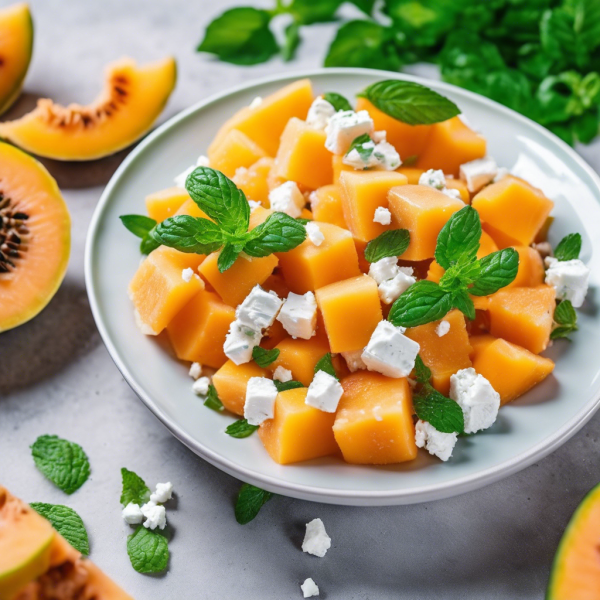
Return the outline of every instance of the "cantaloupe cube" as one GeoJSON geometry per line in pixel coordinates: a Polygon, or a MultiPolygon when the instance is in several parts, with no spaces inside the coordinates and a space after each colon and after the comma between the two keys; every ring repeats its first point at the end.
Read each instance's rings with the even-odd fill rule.
{"type": "Polygon", "coordinates": [[[178,209],[175,214],[175,216],[180,215],[184,215],[211,220],[199,207],[191,198],[188,198],[178,209]]]}
{"type": "Polygon", "coordinates": [[[129,285],[129,294],[133,303],[139,319],[149,333],[157,335],[166,327],[175,316],[194,295],[204,288],[204,283],[197,277],[192,277],[189,282],[185,281],[182,276],[182,271],[190,267],[195,271],[202,260],[202,256],[180,252],[171,248],[161,246],[150,253],[140,266],[129,285]]]}
{"type": "Polygon", "coordinates": [[[417,185],[421,176],[425,171],[421,169],[414,167],[406,166],[402,166],[395,171],[402,174],[407,177],[407,183],[413,185],[417,185]]]}
{"type": "Polygon", "coordinates": [[[377,284],[372,278],[365,275],[356,277],[324,286],[316,291],[316,300],[322,315],[331,350],[336,353],[356,351],[365,347],[377,325],[383,318],[377,284]]]}
{"type": "Polygon", "coordinates": [[[253,361],[239,365],[237,365],[230,360],[227,360],[212,377],[212,382],[222,403],[226,409],[235,414],[243,416],[246,396],[246,390],[248,382],[251,377],[267,377],[267,371],[259,366],[253,361]]]}
{"type": "Polygon", "coordinates": [[[552,328],[553,316],[555,305],[555,290],[550,286],[542,285],[535,287],[527,287],[503,289],[491,296],[489,304],[490,326],[490,333],[495,336],[519,345],[536,354],[542,352],[548,345],[552,328]]]}
{"type": "Polygon", "coordinates": [[[269,367],[270,372],[274,372],[278,366],[285,368],[292,371],[293,379],[300,382],[308,388],[314,376],[314,369],[317,363],[330,349],[325,336],[319,334],[308,340],[296,339],[288,337],[280,342],[276,347],[280,352],[278,357],[269,367]]]}
{"type": "Polygon", "coordinates": [[[254,108],[246,107],[242,109],[222,125],[208,151],[209,159],[213,150],[231,129],[237,129],[245,134],[257,143],[271,156],[275,156],[277,152],[281,135],[289,120],[293,118],[305,119],[313,99],[311,83],[307,78],[288,85],[274,93],[264,98],[260,104],[254,108]]]}
{"type": "Polygon", "coordinates": [[[349,231],[328,223],[317,222],[319,227],[325,239],[318,247],[307,239],[299,246],[288,252],[278,254],[281,270],[286,281],[293,293],[301,294],[315,290],[331,283],[359,275],[358,258],[352,235],[349,231]]]}
{"type": "Polygon", "coordinates": [[[496,339],[490,342],[489,336],[480,336],[486,339],[473,342],[475,351],[473,358],[473,366],[477,372],[489,380],[493,387],[500,394],[502,406],[507,403],[519,397],[546,378],[554,369],[554,362],[547,358],[538,356],[519,346],[502,339],[496,339]]]}
{"type": "Polygon", "coordinates": [[[470,194],[466,185],[462,180],[454,178],[446,177],[446,188],[451,189],[457,190],[460,194],[461,198],[465,204],[470,204],[471,200],[470,194]]]}
{"type": "Polygon", "coordinates": [[[425,170],[432,169],[440,169],[445,173],[458,177],[460,165],[485,156],[486,152],[486,141],[484,137],[471,129],[461,121],[460,117],[455,117],[446,121],[432,125],[430,133],[426,141],[425,147],[419,156],[416,166],[425,170]]]}
{"type": "Polygon", "coordinates": [[[233,177],[238,169],[243,167],[248,168],[262,158],[267,156],[266,152],[256,143],[245,134],[236,129],[232,129],[212,151],[210,155],[210,161],[211,167],[222,172],[229,178],[233,177]]]}
{"type": "Polygon", "coordinates": [[[260,206],[252,210],[250,216],[249,226],[249,230],[251,230],[263,223],[274,211],[270,209],[260,206]]]}
{"type": "Polygon", "coordinates": [[[272,273],[278,263],[278,258],[274,255],[259,258],[245,257],[240,256],[230,268],[223,273],[219,272],[217,264],[219,252],[214,252],[206,257],[202,263],[199,272],[215,290],[226,304],[235,307],[241,303],[250,292],[255,285],[263,283],[272,273]]]}
{"type": "Polygon", "coordinates": [[[340,191],[337,185],[331,184],[315,190],[311,197],[311,204],[313,219],[317,221],[329,223],[342,228],[347,228],[344,216],[340,191]]]}
{"type": "Polygon", "coordinates": [[[347,171],[353,172],[356,170],[352,166],[344,164],[343,161],[344,155],[332,155],[333,181],[334,184],[338,184],[340,176],[342,172],[347,171]]]}
{"type": "Polygon", "coordinates": [[[261,202],[263,207],[267,208],[270,206],[268,197],[269,191],[268,182],[268,178],[274,162],[274,159],[270,157],[264,157],[259,159],[256,163],[247,168],[242,167],[237,170],[232,178],[232,180],[244,193],[248,199],[261,202]]]}
{"type": "Polygon", "coordinates": [[[472,205],[479,213],[485,229],[494,239],[500,248],[517,245],[529,246],[535,239],[537,232],[541,229],[554,205],[539,189],[535,188],[519,178],[508,176],[495,183],[487,186],[473,198],[472,205]]]}
{"type": "Polygon", "coordinates": [[[434,188],[417,185],[405,185],[391,189],[388,197],[389,205],[395,228],[401,228],[408,229],[410,234],[410,243],[408,249],[401,257],[405,260],[418,261],[433,258],[439,232],[452,215],[466,205],[460,200],[449,197],[434,188]]]}
{"type": "Polygon", "coordinates": [[[363,241],[370,241],[385,231],[397,227],[393,221],[389,226],[373,222],[375,210],[380,207],[388,208],[388,195],[391,189],[406,184],[406,177],[400,173],[385,171],[355,171],[341,173],[339,182],[344,216],[348,227],[356,239],[363,241]]]}
{"type": "Polygon", "coordinates": [[[327,413],[305,404],[307,388],[298,388],[279,393],[275,401],[274,418],[264,421],[259,428],[259,436],[272,459],[279,464],[289,464],[326,456],[337,453],[338,449],[333,433],[334,413],[327,413]]]}
{"type": "Polygon", "coordinates": [[[311,189],[315,189],[319,187],[333,183],[333,172],[331,160],[331,154],[325,147],[326,135],[324,131],[313,128],[300,119],[291,118],[282,134],[280,144],[275,161],[274,175],[283,179],[298,182],[311,189]]]}
{"type": "Polygon", "coordinates": [[[178,187],[171,187],[148,195],[145,199],[146,209],[149,217],[160,223],[167,218],[175,215],[177,211],[186,201],[191,200],[186,190],[178,187]]]}
{"type": "Polygon", "coordinates": [[[477,335],[471,335],[469,339],[472,349],[470,355],[471,361],[474,361],[476,356],[487,348],[491,344],[499,339],[489,334],[479,334],[477,335]]]}
{"type": "Polygon", "coordinates": [[[420,344],[419,353],[423,361],[430,369],[432,373],[432,385],[444,395],[448,395],[451,375],[462,369],[471,366],[470,355],[472,351],[463,314],[457,310],[452,310],[442,319],[450,324],[449,332],[440,337],[436,331],[442,320],[433,322],[406,330],[405,335],[420,344]]]}
{"type": "Polygon", "coordinates": [[[393,379],[374,372],[359,371],[343,379],[341,383],[345,391],[339,404],[333,427],[334,435],[346,462],[356,464],[391,464],[413,460],[417,454],[414,429],[411,391],[406,378],[393,379]]]}
{"type": "Polygon", "coordinates": [[[356,110],[367,110],[373,120],[376,131],[387,131],[386,140],[393,145],[400,155],[401,159],[407,160],[410,157],[420,155],[423,151],[427,142],[432,126],[426,125],[411,126],[389,116],[378,109],[370,102],[365,98],[358,97],[356,105],[356,110]]]}
{"type": "Polygon", "coordinates": [[[208,291],[202,290],[191,299],[173,319],[166,328],[176,355],[179,359],[203,364],[215,368],[221,367],[227,359],[223,351],[223,345],[231,324],[235,318],[235,309],[221,301],[217,294],[208,291]]]}
{"type": "Polygon", "coordinates": [[[518,287],[535,287],[543,284],[545,277],[545,271],[542,259],[539,253],[534,249],[528,246],[513,246],[519,255],[519,265],[516,278],[505,288],[518,287]]]}

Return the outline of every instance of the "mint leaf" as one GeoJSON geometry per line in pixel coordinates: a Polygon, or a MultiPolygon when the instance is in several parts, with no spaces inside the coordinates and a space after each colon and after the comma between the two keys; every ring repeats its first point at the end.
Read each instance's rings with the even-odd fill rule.
{"type": "Polygon", "coordinates": [[[353,108],[349,101],[342,95],[334,92],[327,92],[323,94],[323,99],[331,104],[337,112],[344,111],[353,110],[353,108]]]}
{"type": "Polygon", "coordinates": [[[273,494],[250,484],[245,483],[241,487],[235,506],[235,517],[238,523],[243,525],[248,523],[254,519],[258,514],[263,505],[272,498],[273,494]]]}
{"type": "Polygon", "coordinates": [[[550,338],[553,339],[565,338],[569,340],[568,335],[574,331],[578,331],[577,322],[577,315],[575,310],[569,300],[562,300],[557,306],[554,313],[554,321],[559,325],[552,330],[550,338]]]}
{"type": "Polygon", "coordinates": [[[255,346],[252,351],[252,357],[258,366],[262,368],[266,368],[272,364],[278,357],[280,353],[279,349],[275,348],[268,350],[263,348],[259,346],[255,346]]]}
{"type": "Polygon", "coordinates": [[[459,289],[451,292],[451,297],[452,307],[459,310],[470,320],[475,320],[476,314],[474,304],[469,295],[464,289],[459,289]]]}
{"type": "Polygon", "coordinates": [[[281,50],[282,57],[285,62],[288,62],[293,59],[297,49],[301,41],[300,32],[300,25],[294,21],[285,28],[285,39],[284,44],[281,50]]]}
{"type": "Polygon", "coordinates": [[[153,239],[152,235],[155,230],[153,229],[143,238],[140,244],[140,252],[146,256],[161,245],[153,239]]]}
{"type": "Polygon", "coordinates": [[[333,19],[337,10],[344,0],[320,0],[316,2],[313,0],[293,0],[287,10],[298,20],[304,25],[307,25],[322,22],[329,22],[333,19]]]}
{"type": "Polygon", "coordinates": [[[227,242],[221,251],[217,260],[217,264],[219,272],[222,273],[229,269],[236,261],[243,248],[243,243],[233,243],[227,242]]]}
{"type": "Polygon", "coordinates": [[[425,365],[419,353],[415,361],[415,377],[418,383],[424,384],[428,384],[432,376],[431,370],[425,365]]]}
{"type": "Polygon", "coordinates": [[[352,141],[346,154],[346,157],[353,150],[357,151],[361,159],[366,163],[371,156],[374,150],[374,143],[371,139],[368,134],[363,134],[359,136],[352,141]]]}
{"type": "Polygon", "coordinates": [[[249,255],[255,257],[263,257],[278,252],[286,252],[300,245],[306,238],[306,231],[305,227],[302,223],[286,214],[281,212],[275,212],[268,217],[263,223],[250,232],[250,237],[244,246],[244,251],[249,255]]]}
{"type": "Polygon", "coordinates": [[[564,237],[557,246],[554,252],[554,257],[560,261],[566,261],[579,258],[582,244],[582,236],[578,233],[571,233],[564,237]]]}
{"type": "Polygon", "coordinates": [[[470,294],[477,296],[484,296],[492,294],[511,283],[515,278],[517,274],[519,265],[519,253],[513,248],[506,248],[487,255],[478,261],[481,269],[479,274],[472,287],[468,290],[470,294]]]}
{"type": "Polygon", "coordinates": [[[413,82],[396,80],[385,80],[370,85],[358,95],[364,97],[384,113],[394,118],[410,125],[430,124],[445,121],[461,113],[453,102],[429,88],[413,82]]]}
{"type": "Polygon", "coordinates": [[[435,252],[435,259],[443,268],[447,269],[456,263],[461,259],[465,262],[475,259],[479,247],[482,230],[478,212],[468,205],[452,215],[441,230],[438,236],[435,252]]]}
{"type": "Polygon", "coordinates": [[[426,280],[421,280],[410,286],[393,304],[387,318],[394,326],[414,327],[438,320],[444,317],[452,309],[451,295],[439,287],[436,283],[426,280]]]}
{"type": "Polygon", "coordinates": [[[33,459],[37,467],[46,477],[67,494],[71,494],[80,488],[87,480],[90,474],[90,467],[88,458],[82,448],[77,444],[60,438],[54,435],[41,435],[31,447],[33,459]]]}
{"type": "Polygon", "coordinates": [[[145,483],[143,479],[139,477],[136,473],[125,468],[121,468],[122,482],[122,493],[120,498],[120,502],[124,508],[130,503],[141,505],[145,504],[149,500],[151,492],[145,483]]]}
{"type": "Polygon", "coordinates": [[[249,225],[250,208],[244,192],[237,187],[234,182],[219,171],[208,167],[197,167],[188,177],[186,181],[186,188],[191,197],[205,214],[211,219],[225,232],[235,235],[246,233],[249,225]]]}
{"type": "Polygon", "coordinates": [[[286,382],[276,380],[272,380],[278,392],[286,391],[292,389],[296,389],[305,387],[301,382],[293,380],[286,382]]]}
{"type": "Polygon", "coordinates": [[[161,245],[167,246],[186,253],[209,254],[219,249],[223,244],[223,235],[218,225],[207,219],[194,217],[186,215],[180,215],[164,219],[150,234],[151,238],[161,245]]]}
{"type": "Polygon", "coordinates": [[[136,236],[142,239],[146,237],[147,235],[157,224],[155,220],[149,217],[142,215],[131,214],[127,215],[122,215],[119,217],[125,227],[136,236]]]}
{"type": "Polygon", "coordinates": [[[440,287],[446,291],[453,291],[462,289],[466,289],[468,285],[474,282],[479,276],[481,272],[481,265],[479,261],[475,260],[475,257],[470,256],[465,259],[467,262],[460,258],[458,263],[452,265],[442,276],[439,282],[440,287]]]}
{"type": "Polygon", "coordinates": [[[90,551],[88,536],[85,526],[80,516],[73,509],[63,505],[58,505],[34,502],[29,504],[37,513],[48,520],[56,531],[74,548],[83,555],[88,556],[90,551]]]}
{"type": "Polygon", "coordinates": [[[143,525],[139,525],[133,534],[129,535],[127,541],[127,551],[133,568],[140,573],[157,573],[166,569],[169,561],[169,552],[167,539],[162,535],[152,530],[147,529],[143,525]]]}
{"type": "Polygon", "coordinates": [[[217,412],[221,412],[224,410],[224,406],[221,401],[219,397],[215,387],[211,384],[208,389],[208,393],[203,405],[217,412]]]}
{"type": "Polygon", "coordinates": [[[420,420],[429,422],[436,430],[445,433],[462,433],[464,430],[464,417],[461,407],[454,401],[444,396],[430,386],[426,393],[422,395],[418,394],[414,399],[414,407],[416,415],[420,420]]]}
{"type": "Polygon", "coordinates": [[[365,258],[368,262],[372,263],[388,257],[398,257],[406,251],[410,242],[410,234],[408,230],[404,229],[387,230],[368,243],[365,249],[365,258]]]}
{"type": "Polygon", "coordinates": [[[323,371],[339,380],[332,362],[332,356],[330,352],[327,352],[316,364],[314,370],[315,375],[318,371],[323,371]]]}
{"type": "Polygon", "coordinates": [[[259,426],[249,424],[245,418],[238,420],[231,424],[226,428],[225,432],[232,437],[240,439],[245,438],[249,436],[257,430],[259,426]]]}

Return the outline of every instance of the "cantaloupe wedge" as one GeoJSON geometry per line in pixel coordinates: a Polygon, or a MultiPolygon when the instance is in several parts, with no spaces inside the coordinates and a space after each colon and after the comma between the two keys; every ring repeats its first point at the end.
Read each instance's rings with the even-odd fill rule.
{"type": "Polygon", "coordinates": [[[228,359],[213,376],[212,381],[219,397],[226,409],[238,415],[243,416],[246,397],[246,390],[248,382],[251,377],[263,377],[267,376],[267,371],[259,366],[253,361],[239,365],[237,365],[228,359]]]}
{"type": "Polygon", "coordinates": [[[186,190],[178,187],[170,187],[150,194],[145,199],[146,208],[148,216],[160,223],[167,218],[174,216],[184,203],[191,200],[186,190]]]}

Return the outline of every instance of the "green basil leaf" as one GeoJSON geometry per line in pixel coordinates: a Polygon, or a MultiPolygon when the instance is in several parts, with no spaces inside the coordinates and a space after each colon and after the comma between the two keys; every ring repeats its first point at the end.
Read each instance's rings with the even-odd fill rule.
{"type": "Polygon", "coordinates": [[[281,50],[282,58],[285,62],[291,61],[294,57],[297,49],[301,42],[300,31],[300,25],[294,21],[285,28],[285,37],[284,44],[281,50]]]}
{"type": "Polygon", "coordinates": [[[418,383],[424,384],[428,384],[432,376],[431,370],[425,365],[419,353],[416,358],[415,363],[415,376],[418,383]]]}
{"type": "Polygon", "coordinates": [[[286,382],[276,380],[272,380],[278,392],[286,391],[292,389],[296,389],[305,387],[301,382],[293,380],[286,382]]]}
{"type": "Polygon", "coordinates": [[[353,108],[349,101],[342,95],[334,92],[327,92],[323,94],[323,99],[328,102],[333,106],[336,111],[352,111],[353,108]]]}
{"type": "Polygon", "coordinates": [[[460,310],[469,320],[475,320],[476,314],[474,304],[468,293],[464,290],[459,289],[451,292],[452,304],[453,308],[460,310]]]}
{"type": "Polygon", "coordinates": [[[242,484],[235,506],[235,517],[238,523],[243,525],[248,523],[254,519],[258,514],[263,505],[272,498],[273,494],[250,484],[242,484]]]}
{"type": "Polygon", "coordinates": [[[339,380],[336,373],[334,366],[332,362],[332,356],[330,352],[327,352],[316,364],[314,370],[315,375],[318,371],[323,371],[339,380]]]}
{"type": "Polygon", "coordinates": [[[429,422],[436,430],[445,433],[462,433],[464,430],[464,417],[461,407],[454,401],[444,396],[433,388],[429,388],[425,395],[417,395],[414,399],[414,408],[417,416],[420,420],[429,422]]]}
{"type": "Polygon", "coordinates": [[[268,217],[267,220],[250,232],[250,237],[244,246],[244,251],[249,255],[255,257],[263,257],[278,252],[286,252],[300,245],[306,238],[306,231],[305,227],[302,223],[286,214],[281,212],[275,212],[268,217]]]}
{"type": "Polygon", "coordinates": [[[346,157],[353,150],[357,151],[361,159],[366,163],[371,156],[374,150],[374,143],[371,139],[368,134],[364,134],[359,136],[352,141],[346,154],[346,157]],[[369,146],[365,147],[366,144],[369,144],[369,146]]]}
{"type": "Polygon", "coordinates": [[[243,248],[243,243],[233,243],[227,242],[221,251],[218,258],[217,264],[219,272],[222,273],[229,269],[236,261],[243,248]]]}
{"type": "Polygon", "coordinates": [[[313,0],[293,0],[286,10],[296,19],[304,25],[308,25],[316,23],[332,21],[343,0],[320,0],[316,2],[313,0]]]}
{"type": "Polygon", "coordinates": [[[566,261],[579,258],[582,244],[582,236],[578,233],[571,233],[564,237],[555,248],[554,253],[555,258],[560,261],[566,261]]]}
{"type": "Polygon", "coordinates": [[[88,535],[84,524],[78,513],[71,508],[61,505],[33,502],[30,505],[36,512],[49,521],[54,529],[76,550],[85,556],[88,556],[90,551],[88,535]]]}
{"type": "Polygon", "coordinates": [[[577,330],[576,322],[577,324],[577,315],[575,310],[572,305],[571,301],[567,300],[562,300],[557,306],[554,313],[554,321],[560,325],[569,326],[577,330]]]}
{"type": "Polygon", "coordinates": [[[149,499],[151,494],[150,490],[145,483],[143,479],[139,477],[136,473],[125,468],[121,468],[122,482],[122,493],[120,498],[120,502],[124,508],[130,503],[141,505],[145,504],[149,499]]]}
{"type": "Polygon", "coordinates": [[[435,253],[435,259],[443,268],[448,269],[461,259],[465,262],[475,259],[480,243],[482,232],[479,214],[475,209],[468,205],[453,214],[443,227],[438,235],[435,253]]]}
{"type": "Polygon", "coordinates": [[[445,316],[452,308],[451,295],[443,290],[434,282],[426,280],[421,280],[410,286],[393,304],[387,318],[394,326],[414,327],[439,320],[445,316]]]}
{"type": "Polygon", "coordinates": [[[207,219],[194,217],[186,215],[180,215],[164,219],[151,233],[152,239],[161,245],[171,247],[185,253],[208,254],[217,250],[223,245],[223,234],[218,225],[207,219]]]}
{"type": "Polygon", "coordinates": [[[152,237],[155,230],[154,227],[142,240],[140,244],[140,252],[146,256],[161,245],[152,237]]]}
{"type": "Polygon", "coordinates": [[[370,17],[374,9],[375,4],[375,0],[350,0],[350,2],[356,6],[360,10],[370,17]]]}
{"type": "Polygon", "coordinates": [[[255,346],[252,351],[252,357],[258,366],[262,368],[266,368],[272,364],[278,357],[280,353],[280,349],[274,348],[269,350],[263,348],[259,346],[255,346]]]}
{"type": "Polygon", "coordinates": [[[458,107],[449,99],[426,87],[414,82],[397,80],[385,80],[370,85],[358,95],[366,98],[380,110],[391,117],[411,125],[430,124],[445,121],[461,113],[458,107]]]}
{"type": "Polygon", "coordinates": [[[163,571],[167,568],[169,557],[168,543],[165,537],[155,531],[146,528],[142,525],[139,525],[133,534],[129,535],[127,541],[127,551],[133,568],[140,573],[157,573],[163,571]]]}
{"type": "Polygon", "coordinates": [[[142,215],[128,214],[130,215],[123,215],[119,217],[126,228],[137,237],[144,239],[147,235],[157,224],[155,220],[149,217],[142,215]]]}
{"type": "Polygon", "coordinates": [[[388,257],[399,257],[406,251],[409,246],[410,240],[410,234],[408,230],[404,229],[387,230],[368,243],[365,249],[365,258],[368,262],[372,263],[388,257]]]}
{"type": "Polygon", "coordinates": [[[224,411],[224,406],[221,401],[219,397],[215,387],[211,384],[208,389],[208,393],[203,405],[217,412],[221,412],[224,411]]]}
{"type": "Polygon", "coordinates": [[[230,436],[238,439],[247,438],[259,428],[259,426],[249,424],[245,418],[243,418],[236,421],[228,426],[225,431],[230,436]]]}
{"type": "Polygon", "coordinates": [[[469,293],[476,296],[484,296],[492,294],[511,283],[515,278],[517,274],[519,265],[519,253],[513,248],[506,248],[487,255],[478,261],[481,267],[480,273],[473,285],[469,290],[469,293]]]}

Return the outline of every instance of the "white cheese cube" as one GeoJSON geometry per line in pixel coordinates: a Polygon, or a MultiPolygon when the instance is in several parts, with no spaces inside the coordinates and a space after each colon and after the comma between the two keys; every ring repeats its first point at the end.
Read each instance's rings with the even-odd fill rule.
{"type": "Polygon", "coordinates": [[[301,586],[300,586],[303,593],[303,597],[306,598],[317,596],[319,595],[319,589],[318,587],[312,578],[307,578],[301,586]]]}
{"type": "Polygon", "coordinates": [[[311,221],[307,223],[305,227],[308,239],[316,246],[320,246],[324,241],[325,237],[317,223],[311,221]]]}
{"type": "Polygon", "coordinates": [[[435,331],[438,336],[438,337],[442,337],[446,335],[450,330],[450,324],[447,320],[442,320],[437,326],[435,331]]]}
{"type": "Polygon", "coordinates": [[[138,504],[130,502],[122,511],[122,516],[125,522],[130,525],[140,524],[143,520],[144,516],[140,507],[138,504]]]}
{"type": "Polygon", "coordinates": [[[397,327],[388,321],[383,320],[378,324],[362,354],[362,359],[369,370],[379,372],[389,377],[396,378],[407,377],[414,368],[415,360],[420,348],[418,343],[403,335],[405,328],[397,327]]]}
{"type": "Polygon", "coordinates": [[[331,152],[338,155],[342,155],[346,153],[354,139],[364,134],[371,135],[374,130],[374,124],[372,119],[366,110],[356,112],[351,111],[340,111],[336,113],[331,117],[325,130],[327,134],[327,138],[325,144],[326,148],[331,152]]]}
{"type": "Polygon", "coordinates": [[[366,370],[367,368],[362,358],[362,354],[363,350],[348,352],[343,352],[341,353],[347,365],[350,372],[355,372],[358,370],[366,370]]]}
{"type": "Polygon", "coordinates": [[[469,192],[474,193],[479,191],[486,185],[492,182],[498,173],[498,167],[494,159],[490,157],[486,157],[468,162],[461,165],[459,172],[461,180],[465,183],[469,192]]]}
{"type": "Polygon", "coordinates": [[[182,278],[186,283],[191,281],[192,278],[194,274],[194,272],[192,268],[187,268],[182,270],[182,278]]]}
{"type": "Polygon", "coordinates": [[[156,485],[155,492],[152,493],[150,497],[150,502],[159,503],[164,503],[172,498],[173,486],[171,482],[164,483],[159,483],[156,485]]]}
{"type": "Polygon", "coordinates": [[[401,166],[402,162],[398,153],[394,146],[385,141],[381,141],[374,147],[373,156],[377,161],[379,168],[390,171],[395,170],[401,166]]]}
{"type": "Polygon", "coordinates": [[[379,296],[381,301],[386,304],[391,304],[412,285],[417,281],[413,276],[407,274],[400,269],[399,272],[391,279],[386,280],[380,283],[378,287],[379,296]]]}
{"type": "Polygon", "coordinates": [[[336,113],[335,107],[321,96],[318,96],[313,102],[309,109],[306,120],[306,123],[310,126],[323,131],[326,127],[330,118],[336,113]]]}
{"type": "Polygon", "coordinates": [[[283,212],[294,218],[299,218],[306,203],[305,198],[294,181],[288,181],[269,191],[269,196],[270,206],[273,211],[279,212],[283,212]]]}
{"type": "Polygon", "coordinates": [[[317,312],[317,305],[314,293],[310,291],[303,295],[300,295],[290,292],[281,309],[276,319],[281,322],[285,330],[294,338],[309,339],[316,334],[317,312]]]}
{"type": "Polygon", "coordinates": [[[320,370],[315,375],[308,389],[305,401],[306,404],[322,411],[332,413],[336,411],[340,399],[343,393],[343,388],[337,379],[324,371],[320,370]]]}
{"type": "Polygon", "coordinates": [[[441,191],[446,187],[446,180],[444,174],[442,170],[429,169],[420,175],[419,181],[419,185],[422,185],[434,188],[441,191]]]}
{"type": "Polygon", "coordinates": [[[202,366],[199,362],[195,362],[191,364],[189,371],[189,376],[195,380],[196,380],[201,376],[202,372],[202,366]]]}
{"type": "Polygon", "coordinates": [[[284,301],[273,291],[266,291],[260,285],[256,285],[240,305],[236,308],[236,319],[241,323],[257,331],[262,331],[273,324],[278,313],[284,301]]]}
{"type": "Polygon", "coordinates": [[[496,420],[500,406],[500,396],[485,377],[479,374],[472,368],[465,368],[452,375],[450,379],[450,389],[449,396],[459,404],[463,411],[465,427],[464,432],[472,433],[489,428],[496,420]]]}
{"type": "Polygon", "coordinates": [[[443,433],[434,428],[430,423],[420,420],[416,423],[415,430],[415,442],[417,447],[426,449],[431,455],[435,455],[443,461],[447,461],[451,456],[457,441],[458,437],[457,433],[443,433]]]}
{"type": "Polygon", "coordinates": [[[385,142],[386,141],[387,133],[384,129],[380,131],[374,131],[371,137],[375,143],[385,142]]]}
{"type": "Polygon", "coordinates": [[[557,299],[564,300],[570,300],[574,308],[581,307],[587,294],[590,271],[588,267],[579,259],[575,259],[566,261],[560,261],[553,257],[547,257],[545,261],[547,268],[545,279],[546,284],[551,285],[555,289],[557,299]]]}
{"type": "Polygon", "coordinates": [[[141,511],[145,519],[143,526],[149,529],[153,530],[157,528],[164,529],[166,526],[166,511],[164,506],[158,505],[154,502],[150,501],[141,507],[141,511]]]}
{"type": "Polygon", "coordinates": [[[250,109],[254,109],[258,107],[262,104],[263,100],[262,97],[258,96],[252,100],[252,101],[249,106],[250,109]]]}
{"type": "Polygon", "coordinates": [[[374,214],[373,222],[378,223],[384,225],[389,225],[391,222],[391,212],[387,208],[383,207],[377,207],[374,214]]]}
{"type": "Polygon", "coordinates": [[[356,147],[346,154],[342,160],[343,164],[351,166],[355,169],[360,170],[371,168],[376,168],[382,170],[396,170],[401,164],[400,156],[394,147],[390,144],[384,141],[376,143],[372,140],[360,144],[360,148],[364,151],[361,153],[356,147]],[[369,151],[365,155],[365,151],[369,151]]]}
{"type": "Polygon", "coordinates": [[[302,545],[302,551],[320,557],[324,557],[331,544],[331,539],[327,534],[323,522],[319,517],[307,523],[305,535],[302,545]]]}
{"type": "Polygon", "coordinates": [[[396,276],[400,271],[397,262],[398,262],[396,257],[387,257],[370,264],[368,275],[372,278],[379,284],[396,276]]]}
{"type": "Polygon", "coordinates": [[[272,380],[264,377],[253,377],[248,380],[244,409],[244,416],[250,425],[260,425],[263,421],[273,418],[274,414],[274,405],[278,392],[276,387],[272,380]]]}
{"type": "Polygon", "coordinates": [[[281,366],[278,366],[273,373],[273,379],[282,382],[287,382],[293,379],[292,371],[281,366]]]}
{"type": "Polygon", "coordinates": [[[207,396],[211,380],[209,377],[201,377],[193,383],[192,388],[195,394],[201,396],[207,396]]]}
{"type": "Polygon", "coordinates": [[[231,325],[224,344],[224,354],[237,365],[249,362],[252,358],[252,351],[255,346],[259,345],[262,336],[261,332],[245,325],[236,320],[231,325]]]}

